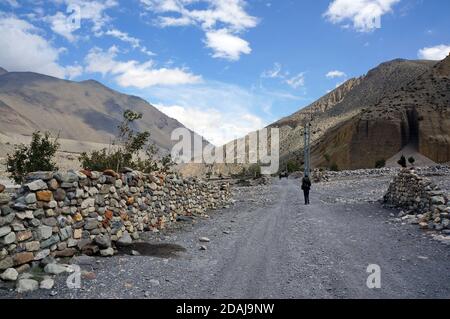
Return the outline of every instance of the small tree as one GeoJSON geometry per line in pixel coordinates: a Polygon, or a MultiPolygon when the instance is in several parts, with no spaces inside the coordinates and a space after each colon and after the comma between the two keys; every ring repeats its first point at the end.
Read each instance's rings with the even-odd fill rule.
{"type": "Polygon", "coordinates": [[[113,169],[119,171],[126,167],[143,171],[144,173],[148,173],[157,169],[157,163],[153,160],[157,150],[155,144],[149,144],[150,132],[146,131],[142,132],[136,132],[132,127],[135,121],[142,119],[142,114],[134,112],[130,110],[126,110],[123,114],[123,121],[118,127],[118,134],[113,143],[113,150],[103,149],[99,151],[94,151],[89,154],[83,152],[80,157],[80,162],[84,168],[99,171],[103,171],[107,169],[113,169]],[[145,152],[146,156],[144,160],[139,156],[141,152],[145,152]]]}
{"type": "Polygon", "coordinates": [[[38,131],[33,133],[30,145],[28,146],[22,144],[16,147],[14,154],[7,154],[7,170],[10,174],[10,177],[17,183],[23,183],[26,175],[31,172],[42,171],[54,171],[58,169],[53,161],[53,158],[59,148],[58,138],[52,140],[49,132],[45,132],[43,135],[38,131]]]}
{"type": "Polygon", "coordinates": [[[402,167],[405,168],[407,167],[407,163],[406,158],[403,154],[400,159],[397,163],[402,167]]]}
{"type": "Polygon", "coordinates": [[[409,157],[408,162],[412,165],[414,165],[416,161],[414,157],[410,156],[412,157],[409,157]]]}

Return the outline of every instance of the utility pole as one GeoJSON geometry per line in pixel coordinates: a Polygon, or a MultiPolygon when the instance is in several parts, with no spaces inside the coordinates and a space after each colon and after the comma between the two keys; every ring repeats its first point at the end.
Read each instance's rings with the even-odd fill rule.
{"type": "Polygon", "coordinates": [[[304,175],[307,176],[311,176],[311,147],[310,149],[311,141],[311,129],[312,123],[311,125],[312,119],[312,112],[310,115],[310,119],[306,119],[305,121],[304,132],[304,175]]]}

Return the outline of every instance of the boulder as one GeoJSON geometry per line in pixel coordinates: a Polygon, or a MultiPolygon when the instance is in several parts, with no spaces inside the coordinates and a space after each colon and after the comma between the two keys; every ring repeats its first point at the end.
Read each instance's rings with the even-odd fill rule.
{"type": "Polygon", "coordinates": [[[52,264],[48,264],[44,267],[44,271],[49,274],[56,275],[63,274],[61,273],[71,272],[71,271],[66,265],[62,265],[54,263],[50,263],[52,264]]]}
{"type": "Polygon", "coordinates": [[[0,238],[5,236],[9,234],[9,232],[10,234],[12,230],[11,227],[7,226],[3,226],[5,227],[1,227],[0,230],[0,238]]]}
{"type": "Polygon", "coordinates": [[[5,193],[0,193],[0,205],[4,205],[9,203],[11,200],[11,196],[9,194],[5,193]]]}
{"type": "Polygon", "coordinates": [[[97,235],[94,241],[101,249],[106,249],[111,247],[111,239],[106,235],[97,235]]]}
{"type": "Polygon", "coordinates": [[[17,291],[18,293],[22,293],[34,291],[38,289],[39,287],[39,282],[35,280],[31,279],[20,279],[17,283],[17,291]]]}
{"type": "Polygon", "coordinates": [[[16,281],[18,277],[19,273],[13,268],[9,268],[3,272],[0,276],[1,279],[5,281],[16,281]]]}
{"type": "Polygon", "coordinates": [[[34,192],[47,189],[48,188],[47,183],[46,184],[43,180],[39,179],[27,184],[25,184],[25,188],[26,186],[29,190],[34,192]]]}
{"type": "Polygon", "coordinates": [[[53,279],[49,278],[42,280],[40,284],[40,289],[47,290],[51,290],[54,286],[55,283],[53,279]]]}
{"type": "Polygon", "coordinates": [[[13,256],[14,264],[15,266],[19,266],[30,262],[34,260],[34,254],[31,252],[23,252],[21,253],[17,253],[17,254],[13,256]]]}
{"type": "Polygon", "coordinates": [[[101,256],[105,257],[109,257],[114,255],[114,249],[110,247],[106,249],[100,251],[101,256]]]}
{"type": "Polygon", "coordinates": [[[5,270],[14,266],[14,262],[12,258],[8,256],[3,259],[0,260],[0,270],[5,270]]]}
{"type": "Polygon", "coordinates": [[[48,202],[52,201],[53,193],[50,191],[38,191],[36,194],[38,202],[39,201],[48,202]]]}
{"type": "Polygon", "coordinates": [[[122,245],[120,246],[125,246],[133,244],[132,243],[132,239],[128,231],[125,231],[119,239],[118,238],[117,244],[122,245]]]}

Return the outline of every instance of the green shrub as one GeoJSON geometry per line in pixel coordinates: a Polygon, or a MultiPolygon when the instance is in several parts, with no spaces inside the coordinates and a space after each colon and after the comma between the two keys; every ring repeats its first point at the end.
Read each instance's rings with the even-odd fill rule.
{"type": "Polygon", "coordinates": [[[287,170],[290,174],[291,173],[295,172],[300,171],[301,167],[299,163],[296,161],[295,161],[292,160],[287,163],[287,170]]]}
{"type": "Polygon", "coordinates": [[[158,165],[154,158],[157,151],[155,145],[149,145],[150,132],[146,131],[142,132],[137,132],[132,129],[132,126],[135,121],[142,119],[142,114],[134,112],[130,110],[126,110],[123,115],[123,121],[118,127],[118,134],[111,148],[107,149],[105,148],[99,151],[94,151],[90,153],[82,153],[80,157],[80,161],[83,168],[98,171],[103,171],[109,169],[120,171],[125,167],[142,171],[148,173],[157,169],[158,165]],[[143,151],[146,155],[144,159],[139,156],[143,151]]]}
{"type": "Polygon", "coordinates": [[[405,168],[407,167],[407,163],[406,159],[404,155],[402,155],[400,159],[397,163],[402,167],[405,168]]]}
{"type": "Polygon", "coordinates": [[[53,158],[59,148],[58,139],[52,140],[49,132],[44,133],[43,135],[38,131],[33,133],[31,142],[29,146],[22,144],[15,148],[14,155],[7,154],[7,170],[10,174],[10,177],[17,183],[23,183],[26,175],[31,172],[42,171],[54,171],[58,169],[53,161],[53,158]]]}
{"type": "Polygon", "coordinates": [[[247,174],[252,177],[256,178],[260,178],[262,174],[261,173],[261,166],[258,164],[254,164],[250,166],[249,167],[247,170],[247,174]]]}
{"type": "Polygon", "coordinates": [[[383,158],[382,160],[378,160],[375,165],[375,168],[379,169],[384,167],[386,166],[386,162],[383,158]]]}
{"type": "Polygon", "coordinates": [[[339,168],[337,164],[335,163],[334,163],[330,166],[330,170],[332,171],[336,171],[335,172],[339,171],[339,168]]]}

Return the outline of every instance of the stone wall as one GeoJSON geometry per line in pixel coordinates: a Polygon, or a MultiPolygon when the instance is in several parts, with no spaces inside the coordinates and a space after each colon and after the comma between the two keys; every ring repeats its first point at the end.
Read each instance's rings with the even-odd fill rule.
{"type": "Polygon", "coordinates": [[[414,170],[407,169],[403,169],[394,179],[389,188],[387,193],[384,198],[385,203],[407,210],[406,214],[411,218],[413,223],[419,224],[422,228],[435,230],[450,234],[450,204],[446,192],[438,188],[430,179],[419,176],[414,170]]]}
{"type": "Polygon", "coordinates": [[[30,174],[26,182],[16,194],[8,194],[2,190],[0,194],[0,270],[15,268],[20,269],[35,261],[41,260],[48,256],[57,257],[70,257],[79,253],[109,256],[114,254],[114,246],[118,243],[128,244],[134,239],[138,239],[141,232],[161,230],[175,222],[178,216],[200,215],[210,209],[220,208],[226,205],[230,199],[229,184],[213,184],[195,179],[183,179],[175,174],[166,174],[162,173],[146,174],[130,170],[120,175],[108,170],[103,173],[84,171],[74,171],[65,173],[39,172],[30,174]]]}

